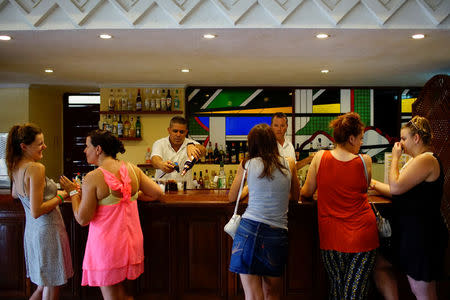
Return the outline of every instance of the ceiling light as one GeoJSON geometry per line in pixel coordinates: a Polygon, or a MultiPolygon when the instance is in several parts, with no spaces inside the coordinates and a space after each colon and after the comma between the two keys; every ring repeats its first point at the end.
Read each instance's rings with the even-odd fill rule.
{"type": "Polygon", "coordinates": [[[423,34],[415,34],[411,36],[413,37],[411,38],[416,39],[422,39],[426,36],[423,34]]]}
{"type": "Polygon", "coordinates": [[[99,37],[103,39],[110,39],[113,37],[111,35],[107,34],[100,34],[99,37]]]}
{"type": "Polygon", "coordinates": [[[53,70],[51,69],[45,69],[45,72],[48,73],[53,73],[53,70]]]}
{"type": "Polygon", "coordinates": [[[320,71],[322,72],[320,73],[329,73],[329,70],[325,69],[320,71]]]}
{"type": "Polygon", "coordinates": [[[0,40],[7,41],[11,40],[11,37],[6,35],[1,35],[0,38],[0,40]]]}
{"type": "Polygon", "coordinates": [[[321,39],[325,39],[329,37],[329,35],[324,33],[319,33],[321,34],[317,34],[316,37],[316,38],[321,39]]]}
{"type": "Polygon", "coordinates": [[[212,34],[205,34],[204,33],[203,38],[208,39],[213,39],[217,36],[216,35],[212,34]]]}
{"type": "Polygon", "coordinates": [[[186,73],[190,72],[190,70],[188,69],[181,69],[181,72],[186,73]]]}

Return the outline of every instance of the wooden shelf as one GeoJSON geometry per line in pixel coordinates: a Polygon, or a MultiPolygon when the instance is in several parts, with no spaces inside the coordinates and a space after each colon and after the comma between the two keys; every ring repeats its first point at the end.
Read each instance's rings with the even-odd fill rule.
{"type": "Polygon", "coordinates": [[[141,115],[150,114],[183,114],[183,111],[178,111],[179,110],[175,111],[101,111],[98,113],[103,114],[120,114],[118,115],[127,114],[141,115]]]}
{"type": "Polygon", "coordinates": [[[141,141],[142,139],[143,138],[131,137],[122,137],[120,138],[119,139],[119,140],[123,140],[136,141],[141,141]]]}

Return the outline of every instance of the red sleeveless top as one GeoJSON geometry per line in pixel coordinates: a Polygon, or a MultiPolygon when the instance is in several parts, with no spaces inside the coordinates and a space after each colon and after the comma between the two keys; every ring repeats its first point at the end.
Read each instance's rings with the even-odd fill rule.
{"type": "Polygon", "coordinates": [[[363,163],[359,156],[349,161],[340,161],[333,157],[330,151],[325,151],[321,159],[317,175],[318,209],[318,220],[319,228],[320,248],[324,250],[334,250],[347,253],[366,252],[374,249],[379,246],[378,234],[375,216],[368,202],[367,193],[367,181],[365,175],[363,163]]]}

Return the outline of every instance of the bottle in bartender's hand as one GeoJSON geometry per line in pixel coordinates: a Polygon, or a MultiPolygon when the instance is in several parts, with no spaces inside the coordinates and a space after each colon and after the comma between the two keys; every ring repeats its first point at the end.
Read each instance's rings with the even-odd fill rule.
{"type": "Polygon", "coordinates": [[[194,165],[198,160],[192,156],[191,159],[186,161],[184,165],[183,170],[181,172],[181,176],[184,176],[194,165]]]}

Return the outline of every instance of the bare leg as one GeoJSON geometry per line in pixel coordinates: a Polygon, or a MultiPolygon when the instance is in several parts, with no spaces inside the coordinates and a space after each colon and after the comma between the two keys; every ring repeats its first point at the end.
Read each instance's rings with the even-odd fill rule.
{"type": "Polygon", "coordinates": [[[246,300],[263,300],[264,298],[262,287],[262,280],[261,276],[244,274],[240,274],[240,278],[244,289],[245,297],[246,300]]]}
{"type": "Polygon", "coordinates": [[[422,281],[418,281],[414,279],[409,276],[407,276],[411,289],[415,296],[416,296],[417,300],[437,300],[436,283],[435,281],[428,282],[422,281]]]}
{"type": "Polygon", "coordinates": [[[118,283],[118,284],[110,286],[104,286],[100,287],[103,297],[106,300],[126,300],[127,298],[124,287],[123,287],[122,283],[118,283]]]}
{"type": "Polygon", "coordinates": [[[42,296],[44,287],[42,286],[37,286],[36,290],[34,291],[29,300],[42,300],[42,296]]]}
{"type": "Polygon", "coordinates": [[[282,289],[282,282],[281,277],[270,277],[264,276],[263,279],[263,283],[262,288],[263,286],[264,299],[267,300],[277,300],[281,299],[282,289]]]}
{"type": "Polygon", "coordinates": [[[373,274],[376,285],[379,291],[383,296],[387,300],[399,300],[397,282],[393,269],[392,265],[381,255],[377,253],[376,261],[373,274]]]}
{"type": "Polygon", "coordinates": [[[42,299],[45,300],[57,300],[59,299],[59,295],[60,287],[58,286],[44,286],[43,291],[43,295],[42,299]]]}

